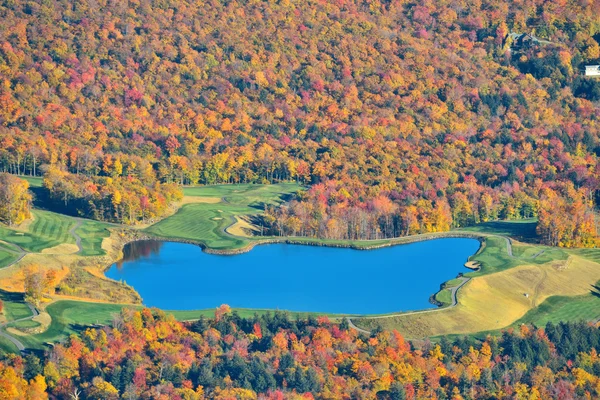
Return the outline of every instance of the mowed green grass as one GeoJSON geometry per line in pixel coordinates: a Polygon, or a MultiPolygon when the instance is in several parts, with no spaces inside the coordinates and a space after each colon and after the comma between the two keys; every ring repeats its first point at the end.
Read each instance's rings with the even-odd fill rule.
{"type": "Polygon", "coordinates": [[[523,260],[525,260],[529,263],[540,264],[544,264],[551,261],[558,260],[564,260],[568,258],[569,252],[562,248],[538,245],[513,245],[513,255],[523,260]]]}
{"type": "MultiPolygon", "coordinates": [[[[590,294],[586,295],[573,297],[569,296],[554,296],[547,299],[537,307],[527,312],[523,317],[501,330],[494,330],[477,332],[470,335],[467,335],[483,340],[489,335],[498,336],[504,330],[511,328],[518,328],[523,324],[531,325],[542,328],[549,322],[556,324],[560,322],[594,321],[600,319],[600,297],[597,295],[590,294]]],[[[450,340],[466,335],[446,335],[450,340]]],[[[431,339],[437,342],[442,336],[436,336],[431,339]]]]}
{"type": "Polygon", "coordinates": [[[210,248],[217,249],[234,249],[244,247],[249,243],[249,239],[235,237],[225,233],[225,229],[234,222],[233,217],[237,215],[247,215],[253,212],[252,208],[241,206],[234,206],[220,203],[218,204],[208,204],[203,203],[184,205],[176,214],[146,229],[147,232],[159,237],[187,239],[193,241],[199,242],[210,248]]]}
{"type": "Polygon", "coordinates": [[[600,296],[596,294],[590,294],[588,295],[574,297],[560,296],[554,296],[549,298],[536,308],[531,310],[513,325],[519,326],[524,323],[541,327],[545,326],[548,322],[557,323],[563,321],[587,321],[600,319],[600,296]]]}
{"type": "Polygon", "coordinates": [[[80,227],[76,228],[75,233],[82,239],[81,244],[82,250],[80,255],[85,256],[100,256],[105,254],[105,252],[102,248],[102,241],[109,236],[110,232],[108,229],[109,225],[101,222],[90,220],[85,220],[80,227]]]}
{"type": "Polygon", "coordinates": [[[472,272],[464,275],[471,277],[479,276],[498,272],[521,265],[528,264],[544,264],[554,260],[566,260],[569,254],[566,250],[558,248],[538,245],[520,244],[512,244],[512,258],[508,253],[506,241],[503,237],[487,236],[484,245],[479,252],[468,259],[471,261],[478,261],[481,265],[481,270],[472,272]]]}
{"type": "Polygon", "coordinates": [[[506,240],[502,237],[486,237],[485,245],[477,254],[470,257],[470,261],[478,261],[481,265],[481,270],[466,275],[473,277],[497,272],[524,264],[543,264],[555,260],[564,260],[568,258],[568,252],[560,248],[545,246],[534,244],[537,240],[536,228],[537,220],[532,219],[513,221],[495,221],[478,224],[472,227],[460,228],[459,231],[498,235],[512,238],[525,244],[512,242],[512,257],[508,254],[506,240]]]}
{"type": "MultiPolygon", "coordinates": [[[[12,321],[31,316],[31,311],[24,301],[24,295],[21,293],[13,293],[2,290],[0,290],[0,299],[3,303],[3,315],[7,321],[12,321]]],[[[16,353],[19,351],[13,343],[4,337],[0,337],[0,352],[2,351],[16,353]]]]}
{"type": "Polygon", "coordinates": [[[593,249],[589,248],[591,249],[573,249],[568,251],[571,252],[580,256],[588,259],[592,261],[596,262],[600,264],[600,249],[593,249]]]}
{"type": "MultiPolygon", "coordinates": [[[[40,252],[44,249],[66,243],[75,244],[75,239],[70,231],[76,224],[76,218],[52,212],[40,210],[32,210],[33,218],[26,231],[10,228],[0,224],[0,239],[18,246],[29,252],[40,252]]],[[[105,255],[101,247],[103,239],[109,236],[108,224],[91,220],[83,220],[82,224],[74,232],[81,237],[82,256],[92,256],[105,255]]],[[[0,245],[0,267],[9,264],[5,259],[14,258],[7,254],[2,255],[12,248],[0,245]]]]}
{"type": "Polygon", "coordinates": [[[7,339],[3,337],[0,337],[0,354],[1,352],[8,353],[19,353],[18,349],[16,347],[12,342],[7,339]]]}
{"type": "Polygon", "coordinates": [[[27,329],[36,328],[42,325],[38,322],[33,320],[25,320],[23,321],[19,321],[12,324],[10,326],[15,328],[22,329],[27,329]]]}
{"type": "Polygon", "coordinates": [[[18,253],[13,250],[13,249],[1,242],[0,243],[0,268],[2,268],[11,264],[18,258],[18,253]]]}
{"type": "Polygon", "coordinates": [[[475,261],[480,263],[481,267],[480,271],[471,272],[464,275],[472,277],[498,272],[522,264],[518,259],[509,256],[505,239],[501,237],[486,237],[485,244],[479,251],[479,252],[469,258],[470,261],[475,261]]]}
{"type": "Polygon", "coordinates": [[[31,315],[31,311],[24,301],[24,293],[14,293],[2,290],[0,290],[0,299],[3,303],[3,314],[7,321],[11,321],[27,317],[31,315]]]}
{"type": "MultiPolygon", "coordinates": [[[[142,306],[85,302],[68,300],[61,300],[49,305],[46,310],[51,316],[52,322],[46,331],[39,334],[24,336],[19,336],[19,340],[28,348],[37,349],[43,349],[47,343],[55,343],[66,339],[72,334],[79,333],[94,324],[111,325],[114,316],[120,314],[123,308],[141,309],[142,306]]],[[[214,317],[215,309],[206,309],[207,310],[164,311],[168,314],[172,314],[177,320],[182,321],[196,320],[202,316],[209,318],[214,317]]],[[[273,310],[245,309],[233,309],[242,317],[249,318],[256,314],[263,314],[273,310]]],[[[341,316],[334,314],[306,313],[289,312],[291,318],[305,318],[309,315],[325,315],[335,318],[341,316]]],[[[0,339],[0,348],[11,348],[11,343],[4,343],[0,339]]],[[[36,324],[32,320],[30,324],[26,324],[20,327],[29,327],[36,324]]],[[[29,311],[25,316],[31,315],[29,311]]]]}
{"type": "Polygon", "coordinates": [[[177,213],[147,228],[146,232],[162,238],[176,238],[199,242],[212,249],[235,249],[245,247],[252,239],[237,237],[225,233],[225,229],[234,222],[236,216],[249,215],[256,215],[264,210],[265,205],[279,204],[284,201],[285,197],[300,189],[299,185],[292,183],[271,185],[221,185],[184,188],[184,195],[191,197],[209,197],[223,199],[220,203],[197,203],[184,205],[177,213]]]}
{"type": "Polygon", "coordinates": [[[452,304],[452,298],[451,293],[452,293],[451,289],[447,288],[445,288],[438,292],[435,296],[435,300],[443,304],[441,305],[443,306],[447,306],[451,304],[452,304]]]}
{"type": "Polygon", "coordinates": [[[510,237],[519,241],[528,242],[537,240],[536,228],[537,224],[537,219],[523,219],[525,220],[503,221],[493,221],[481,223],[470,227],[461,228],[457,230],[463,231],[476,232],[506,236],[510,237]]]}
{"type": "Polygon", "coordinates": [[[75,224],[75,220],[70,217],[47,211],[33,210],[34,219],[25,232],[9,228],[5,226],[0,226],[0,239],[17,245],[29,252],[40,252],[41,250],[59,245],[63,243],[74,243],[75,241],[69,231],[75,224]]]}
{"type": "Polygon", "coordinates": [[[205,186],[189,187],[184,188],[184,195],[192,197],[211,197],[224,198],[226,202],[234,204],[243,205],[258,206],[262,204],[273,204],[281,202],[283,196],[288,195],[302,189],[301,185],[294,183],[281,183],[272,185],[252,184],[216,185],[205,186]]]}
{"type": "Polygon", "coordinates": [[[124,306],[116,304],[91,303],[72,301],[59,301],[49,305],[46,310],[51,317],[51,324],[45,332],[38,334],[26,336],[20,336],[19,339],[27,348],[38,349],[42,349],[45,343],[53,343],[61,341],[69,337],[70,335],[79,333],[88,326],[94,324],[110,324],[113,314],[119,314],[124,306]]]}
{"type": "Polygon", "coordinates": [[[28,182],[30,188],[41,188],[43,185],[43,178],[41,177],[24,176],[20,176],[18,177],[28,182]]]}
{"type": "Polygon", "coordinates": [[[37,252],[48,247],[53,247],[65,243],[74,243],[75,241],[69,230],[74,227],[75,223],[74,219],[63,215],[51,212],[38,210],[33,211],[35,218],[28,231],[33,235],[47,241],[47,243],[36,246],[34,245],[29,249],[33,252],[37,252]]]}

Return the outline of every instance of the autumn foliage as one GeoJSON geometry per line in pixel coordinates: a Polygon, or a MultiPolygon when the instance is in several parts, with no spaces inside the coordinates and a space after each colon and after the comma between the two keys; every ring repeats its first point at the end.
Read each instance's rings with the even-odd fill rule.
{"type": "Polygon", "coordinates": [[[44,186],[48,194],[47,205],[68,214],[74,214],[105,221],[112,221],[130,224],[151,221],[162,216],[169,210],[169,206],[174,202],[181,200],[183,194],[181,189],[174,183],[168,183],[162,184],[151,177],[144,181],[133,174],[125,176],[94,176],[90,177],[80,174],[74,174],[52,167],[44,176],[44,186]]]}
{"type": "MultiPolygon", "coordinates": [[[[596,100],[600,99],[600,82],[582,77],[583,66],[599,62],[600,7],[597,1],[367,1],[247,1],[71,2],[60,0],[51,4],[11,0],[0,5],[0,169],[14,173],[41,175],[51,166],[79,175],[150,182],[196,184],[293,181],[320,185],[276,217],[281,233],[343,238],[375,238],[446,229],[492,219],[537,216],[540,201],[549,188],[563,196],[568,182],[595,203],[598,177],[599,127],[596,100]],[[509,33],[532,33],[543,42],[518,47],[509,33]]],[[[104,203],[105,219],[124,218],[128,211],[104,203]]],[[[130,200],[139,209],[126,219],[144,219],[140,198],[130,200]]],[[[563,241],[566,246],[589,242],[579,237],[563,241]]],[[[103,203],[119,197],[110,188],[103,203]]]]}
{"type": "Polygon", "coordinates": [[[365,336],[348,327],[347,323],[332,324],[327,318],[292,320],[282,312],[244,319],[220,306],[218,312],[219,318],[182,324],[158,310],[124,311],[108,327],[85,330],[80,337],[72,336],[40,359],[31,354],[25,357],[7,356],[0,363],[0,393],[3,399],[45,398],[43,394],[27,398],[27,393],[47,393],[56,398],[71,398],[74,394],[86,399],[243,399],[351,399],[556,399],[595,398],[599,396],[600,357],[596,351],[600,338],[599,328],[585,324],[548,324],[544,330],[524,326],[518,331],[509,330],[498,337],[489,336],[485,341],[464,338],[451,342],[444,337],[437,345],[426,341],[416,348],[395,331],[384,331],[365,336]]]}
{"type": "Polygon", "coordinates": [[[29,186],[28,182],[17,177],[4,173],[0,173],[0,223],[4,223],[10,225],[18,224],[30,217],[30,212],[32,197],[28,190],[29,186]]]}

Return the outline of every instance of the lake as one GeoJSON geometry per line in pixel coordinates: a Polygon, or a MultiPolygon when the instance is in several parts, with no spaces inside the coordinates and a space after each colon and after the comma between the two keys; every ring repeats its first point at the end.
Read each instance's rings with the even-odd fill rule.
{"type": "Polygon", "coordinates": [[[205,253],[197,245],[155,241],[132,242],[124,247],[124,260],[113,265],[106,273],[106,277],[124,281],[135,288],[142,297],[146,306],[175,310],[205,309],[227,304],[231,307],[273,309],[335,313],[375,314],[430,308],[429,297],[439,290],[440,284],[457,276],[458,272],[469,272],[463,265],[468,257],[478,251],[479,243],[476,239],[458,238],[446,238],[365,251],[353,249],[283,244],[259,245],[247,253],[236,255],[214,255],[205,253]]]}

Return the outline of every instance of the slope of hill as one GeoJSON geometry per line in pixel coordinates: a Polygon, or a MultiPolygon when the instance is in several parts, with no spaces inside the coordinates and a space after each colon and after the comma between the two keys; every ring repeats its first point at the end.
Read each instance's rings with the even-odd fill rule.
{"type": "Polygon", "coordinates": [[[595,236],[585,209],[597,183],[598,113],[599,82],[581,77],[583,65],[597,62],[599,55],[600,10],[598,2],[445,1],[414,3],[399,1],[308,1],[252,2],[232,1],[32,2],[12,0],[0,5],[0,168],[13,172],[41,174],[49,163],[85,175],[126,176],[186,183],[250,182],[296,180],[307,183],[323,183],[301,200],[302,206],[277,216],[293,232],[333,238],[347,237],[356,224],[368,227],[354,236],[368,238],[444,229],[498,217],[516,218],[536,215],[540,205],[572,217],[543,224],[547,243],[580,246],[592,243],[579,232],[595,236]],[[533,33],[543,41],[511,43],[509,32],[533,33]],[[577,199],[575,208],[553,200],[557,196],[577,199]],[[551,228],[564,225],[557,233],[551,228]]]}
{"type": "Polygon", "coordinates": [[[157,310],[125,310],[114,318],[114,328],[87,329],[80,338],[73,336],[64,344],[55,346],[50,356],[39,358],[33,355],[0,359],[0,391],[7,400],[18,399],[76,398],[109,400],[123,398],[180,399],[359,399],[576,399],[597,398],[600,393],[598,388],[600,361],[596,350],[600,339],[599,328],[585,324],[548,324],[545,330],[524,326],[517,332],[511,331],[479,343],[469,339],[443,340],[438,344],[425,343],[416,350],[397,332],[385,331],[365,337],[343,325],[332,325],[326,318],[291,320],[287,314],[279,312],[246,318],[227,313],[227,306],[217,309],[216,319],[183,324],[157,310]]]}

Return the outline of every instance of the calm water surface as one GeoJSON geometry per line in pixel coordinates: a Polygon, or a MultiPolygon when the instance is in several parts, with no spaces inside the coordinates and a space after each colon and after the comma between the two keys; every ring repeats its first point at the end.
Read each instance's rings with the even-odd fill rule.
{"type": "Polygon", "coordinates": [[[351,249],[279,244],[257,246],[248,253],[232,256],[207,255],[196,245],[154,241],[135,242],[126,246],[124,260],[112,266],[106,273],[109,278],[125,281],[139,292],[146,305],[167,309],[199,309],[212,308],[225,303],[233,307],[283,309],[295,311],[370,314],[430,308],[429,297],[439,290],[440,284],[468,270],[463,266],[469,256],[475,253],[480,243],[475,239],[448,238],[365,251],[351,249]]]}

